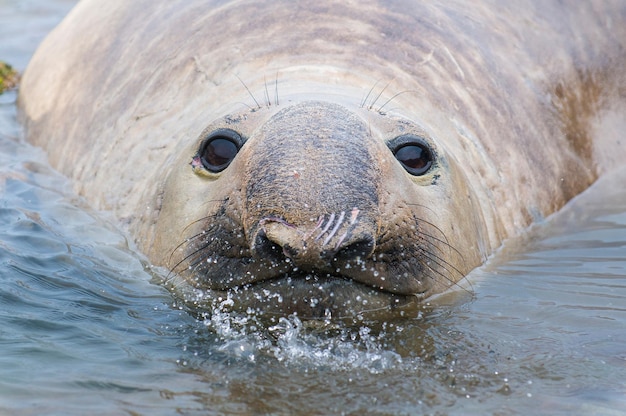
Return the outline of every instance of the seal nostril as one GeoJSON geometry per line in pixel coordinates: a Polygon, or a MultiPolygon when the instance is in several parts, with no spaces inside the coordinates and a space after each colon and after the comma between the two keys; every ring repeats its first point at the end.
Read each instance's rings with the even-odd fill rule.
{"type": "Polygon", "coordinates": [[[264,231],[260,230],[257,235],[254,242],[254,251],[256,252],[257,256],[268,259],[281,261],[286,259],[288,256],[287,248],[284,248],[278,244],[274,242],[269,239],[264,231]]]}
{"type": "Polygon", "coordinates": [[[367,235],[342,247],[336,252],[334,257],[336,261],[343,262],[360,259],[364,260],[369,257],[370,257],[374,250],[375,246],[375,242],[372,236],[367,235]]]}
{"type": "Polygon", "coordinates": [[[298,256],[299,252],[298,250],[286,244],[285,244],[282,251],[284,256],[291,259],[297,256],[298,256]]]}

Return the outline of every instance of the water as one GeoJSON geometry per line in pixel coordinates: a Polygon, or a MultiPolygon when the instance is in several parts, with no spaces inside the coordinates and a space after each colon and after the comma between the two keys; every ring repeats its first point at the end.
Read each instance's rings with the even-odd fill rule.
{"type": "MultiPolygon", "coordinates": [[[[71,191],[71,184],[49,167],[43,152],[22,142],[15,118],[15,92],[0,96],[0,388],[0,414],[55,415],[110,414],[154,415],[247,414],[487,414],[626,415],[626,171],[606,177],[552,219],[533,228],[527,237],[510,242],[485,266],[470,275],[471,291],[459,291],[439,297],[413,316],[394,322],[347,327],[328,322],[304,323],[291,316],[267,328],[250,317],[219,313],[195,319],[159,284],[164,272],[152,269],[106,213],[95,213],[71,191]]],[[[23,69],[38,42],[74,3],[60,0],[0,1],[0,58],[23,69]]]]}

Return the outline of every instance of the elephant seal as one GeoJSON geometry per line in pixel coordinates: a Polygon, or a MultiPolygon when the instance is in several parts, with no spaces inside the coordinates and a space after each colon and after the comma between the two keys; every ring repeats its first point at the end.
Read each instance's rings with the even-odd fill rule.
{"type": "Polygon", "coordinates": [[[298,314],[305,317],[347,316],[416,302],[454,286],[509,238],[554,212],[626,158],[624,141],[626,5],[619,1],[592,1],[568,5],[559,1],[492,2],[459,0],[450,2],[376,1],[138,0],[82,1],[39,47],[23,77],[18,101],[28,140],[47,149],[52,164],[75,181],[77,191],[99,209],[113,210],[152,262],[165,267],[210,298],[229,301],[234,308],[298,314]]]}

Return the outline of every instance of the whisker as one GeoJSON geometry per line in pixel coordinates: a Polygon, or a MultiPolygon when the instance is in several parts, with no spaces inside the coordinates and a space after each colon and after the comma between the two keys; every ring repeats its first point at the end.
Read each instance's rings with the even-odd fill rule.
{"type": "MultiPolygon", "coordinates": [[[[460,280],[464,277],[463,273],[462,273],[448,263],[448,262],[443,261],[448,265],[454,269],[461,277],[458,281],[450,277],[438,270],[427,265],[429,271],[431,271],[445,279],[450,285],[449,287],[456,286],[470,294],[473,292],[463,287],[459,284],[460,280]]],[[[450,273],[452,272],[428,255],[435,255],[426,251],[422,250],[422,255],[432,261],[441,267],[448,272],[450,273]]],[[[435,277],[430,273],[431,278],[435,281],[435,277]]],[[[437,256],[434,257],[438,258],[437,256]]]]}
{"type": "Polygon", "coordinates": [[[384,92],[394,80],[393,78],[390,82],[385,85],[385,86],[378,94],[368,107],[368,110],[372,110],[373,107],[382,95],[384,92]]]}
{"type": "MultiPolygon", "coordinates": [[[[444,236],[445,240],[440,239],[432,235],[426,233],[422,231],[419,231],[421,235],[426,236],[424,237],[430,238],[445,245],[446,247],[456,253],[460,258],[463,261],[464,257],[461,252],[448,242],[448,241],[444,234],[444,236]]],[[[437,248],[443,255],[443,250],[436,246],[433,247],[437,248]]],[[[431,225],[436,228],[438,227],[428,223],[427,224],[431,225]]]]}
{"type": "Polygon", "coordinates": [[[370,96],[377,85],[379,84],[380,80],[377,80],[374,84],[370,89],[367,94],[362,101],[360,105],[360,108],[364,108],[367,101],[370,96]]]}
{"type": "MultiPolygon", "coordinates": [[[[438,227],[434,224],[430,222],[419,217],[414,216],[414,220],[418,225],[416,228],[416,232],[420,235],[427,238],[431,239],[442,244],[448,248],[453,251],[463,260],[463,255],[453,246],[449,242],[444,232],[438,227]],[[419,225],[421,223],[428,225],[435,229],[443,238],[439,238],[435,236],[424,231],[419,225]]],[[[384,238],[385,233],[381,232],[376,242],[379,246],[384,244],[392,237],[384,238]]],[[[443,250],[439,247],[435,245],[433,246],[443,254],[443,250]]],[[[411,205],[421,206],[422,205],[416,204],[408,204],[411,205]]],[[[431,208],[424,206],[424,208],[431,208]]]]}
{"type": "Polygon", "coordinates": [[[235,103],[243,105],[247,107],[248,107],[249,110],[254,111],[255,109],[255,108],[244,102],[242,102],[240,101],[235,103]]]}
{"type": "Polygon", "coordinates": [[[279,102],[278,87],[278,72],[277,70],[275,81],[275,105],[278,106],[279,106],[279,102]]]}
{"type": "MultiPolygon", "coordinates": [[[[415,221],[419,224],[420,222],[429,225],[439,232],[443,237],[446,240],[444,241],[433,236],[429,236],[443,243],[448,247],[455,251],[463,259],[463,255],[455,248],[449,242],[445,234],[439,227],[432,223],[428,221],[418,217],[414,217],[415,221]]],[[[431,208],[418,204],[407,204],[409,205],[418,206],[429,209],[433,212],[431,208]]]]}
{"type": "MultiPolygon", "coordinates": [[[[191,275],[194,275],[194,273],[197,269],[199,267],[207,260],[206,256],[200,255],[196,257],[198,258],[193,259],[193,261],[189,261],[188,269],[191,270],[191,275]]],[[[202,254],[199,252],[202,251],[208,247],[208,245],[197,251],[194,255],[198,254],[202,254]]]]}
{"type": "Polygon", "coordinates": [[[415,91],[409,90],[405,90],[394,95],[390,98],[382,105],[378,108],[377,112],[382,112],[382,109],[388,104],[396,98],[401,95],[411,92],[418,93],[415,91]]]}
{"type": "Polygon", "coordinates": [[[235,76],[239,80],[246,90],[255,103],[257,107],[257,109],[260,109],[261,107],[256,99],[248,87],[243,81],[236,73],[235,76]]]}
{"type": "MultiPolygon", "coordinates": [[[[431,240],[431,244],[433,240],[442,244],[447,248],[458,255],[461,261],[464,261],[464,256],[458,249],[451,245],[447,237],[443,231],[438,227],[434,224],[428,221],[421,219],[417,217],[414,217],[418,223],[424,223],[432,227],[440,233],[443,237],[443,239],[434,236],[421,230],[418,225],[418,232],[423,236],[431,240]]],[[[442,254],[444,254],[444,250],[437,245],[433,243],[432,246],[442,254]]],[[[460,271],[459,274],[464,275],[460,271]]]]}
{"type": "Polygon", "coordinates": [[[214,215],[209,215],[198,219],[193,221],[186,226],[181,230],[181,234],[183,233],[193,225],[199,223],[199,222],[207,220],[213,217],[213,218],[217,216],[219,214],[212,214],[214,215]]]}
{"type": "MultiPolygon", "coordinates": [[[[463,280],[467,276],[452,264],[443,258],[435,254],[434,252],[426,250],[425,248],[420,248],[420,250],[425,257],[434,262],[445,270],[449,273],[456,272],[461,279],[451,279],[447,277],[442,275],[451,285],[450,287],[457,286],[467,292],[472,293],[473,292],[461,286],[459,282],[463,280]]],[[[447,246],[456,252],[460,259],[460,260],[464,260],[464,256],[455,248],[447,243],[443,243],[447,246]]],[[[442,253],[442,250],[435,244],[430,245],[442,253]]],[[[471,282],[468,281],[471,289],[472,287],[471,282]]],[[[437,240],[441,242],[441,240],[437,240]]]]}
{"type": "MultiPolygon", "coordinates": [[[[203,231],[190,237],[189,237],[176,246],[175,248],[171,250],[168,260],[168,264],[171,262],[172,258],[178,249],[180,249],[183,245],[187,244],[193,240],[202,236],[206,234],[208,230],[203,230],[203,231]]],[[[216,217],[216,216],[220,214],[215,214],[211,215],[200,218],[190,223],[181,230],[180,234],[184,234],[184,233],[188,228],[197,223],[203,221],[216,217]]]]}
{"type": "Polygon", "coordinates": [[[175,265],[171,268],[172,272],[173,272],[182,264],[197,254],[201,252],[210,246],[210,244],[205,244],[205,245],[199,248],[193,252],[189,254],[183,258],[175,265]]]}
{"type": "Polygon", "coordinates": [[[168,286],[168,289],[175,292],[181,287],[182,287],[186,284],[184,280],[185,279],[180,279],[174,283],[174,279],[179,276],[175,274],[170,273],[166,279],[163,283],[168,286]]]}
{"type": "Polygon", "coordinates": [[[206,234],[203,232],[189,238],[177,245],[170,253],[167,263],[168,265],[171,263],[172,259],[176,252],[184,246],[184,245],[189,244],[190,241],[200,236],[206,234]]]}
{"type": "Polygon", "coordinates": [[[434,214],[435,214],[435,212],[433,208],[429,206],[421,204],[415,203],[406,203],[406,205],[410,206],[414,206],[422,208],[427,209],[430,211],[434,214]]]}
{"type": "Polygon", "coordinates": [[[449,262],[443,258],[437,255],[432,252],[422,249],[421,251],[424,256],[428,259],[432,261],[445,270],[451,274],[454,272],[463,278],[464,274],[449,262]]]}
{"type": "MultiPolygon", "coordinates": [[[[187,238],[179,244],[177,245],[175,249],[171,251],[168,261],[168,265],[172,260],[172,258],[177,254],[175,253],[185,245],[189,245],[193,240],[198,239],[206,235],[208,231],[203,231],[195,235],[187,238]]],[[[209,247],[211,243],[204,243],[206,244],[195,251],[184,257],[179,261],[172,267],[167,266],[171,271],[170,273],[174,272],[181,264],[199,252],[209,247]]]]}
{"type": "Polygon", "coordinates": [[[266,107],[271,107],[271,103],[267,82],[267,80],[264,76],[264,96],[266,104],[266,107]]]}

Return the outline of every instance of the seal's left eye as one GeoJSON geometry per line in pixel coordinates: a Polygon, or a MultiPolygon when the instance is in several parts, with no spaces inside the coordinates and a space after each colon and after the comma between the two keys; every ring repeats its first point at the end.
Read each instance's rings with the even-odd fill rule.
{"type": "Polygon", "coordinates": [[[231,130],[218,130],[209,136],[203,143],[199,152],[199,157],[204,168],[211,172],[215,173],[220,172],[226,168],[232,161],[238,153],[240,147],[241,137],[235,132],[231,130]]]}

